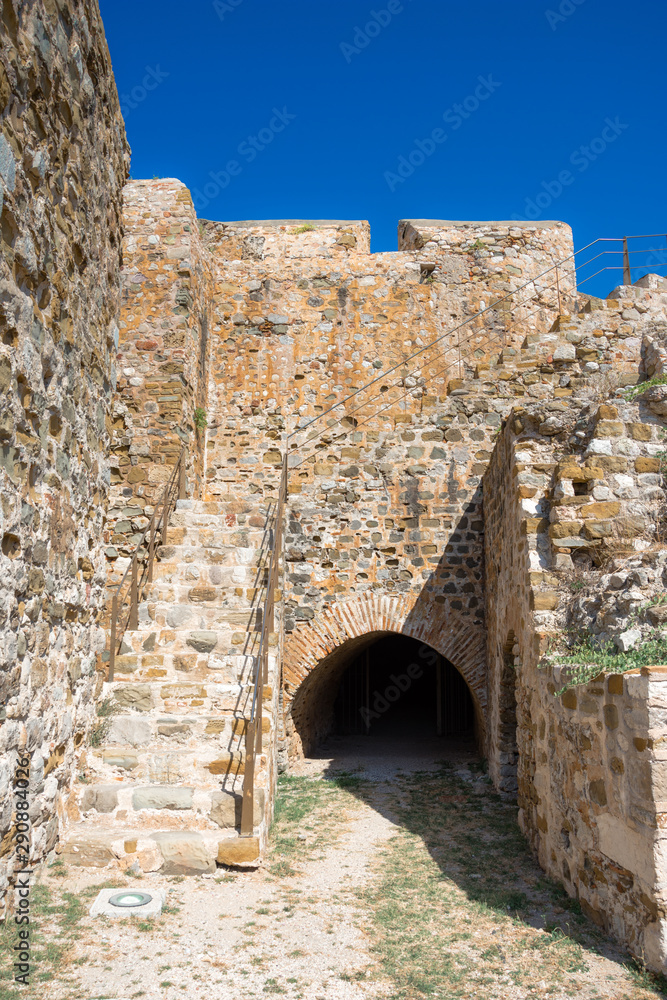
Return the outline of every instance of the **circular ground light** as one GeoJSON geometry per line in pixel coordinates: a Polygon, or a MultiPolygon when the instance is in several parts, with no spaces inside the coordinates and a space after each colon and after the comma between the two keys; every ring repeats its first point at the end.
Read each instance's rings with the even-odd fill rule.
{"type": "Polygon", "coordinates": [[[152,896],[143,892],[119,892],[110,897],[108,901],[110,904],[119,907],[136,907],[143,906],[152,901],[152,896]]]}

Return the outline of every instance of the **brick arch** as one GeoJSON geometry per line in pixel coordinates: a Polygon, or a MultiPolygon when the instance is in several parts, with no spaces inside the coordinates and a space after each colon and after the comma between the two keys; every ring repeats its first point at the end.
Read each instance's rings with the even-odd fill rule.
{"type": "Polygon", "coordinates": [[[302,752],[301,737],[295,727],[296,713],[329,676],[335,682],[353,652],[358,652],[384,634],[397,633],[408,636],[431,647],[452,663],[466,681],[473,700],[480,744],[484,743],[487,702],[486,635],[483,625],[462,617],[445,605],[430,603],[425,609],[419,595],[363,595],[333,603],[286,637],[283,660],[284,707],[289,751],[298,757],[302,752]]]}

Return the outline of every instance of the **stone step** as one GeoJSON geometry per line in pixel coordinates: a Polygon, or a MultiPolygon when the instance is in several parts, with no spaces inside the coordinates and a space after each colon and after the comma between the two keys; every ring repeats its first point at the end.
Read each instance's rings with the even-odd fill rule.
{"type": "Polygon", "coordinates": [[[203,654],[194,651],[179,654],[170,651],[170,646],[166,646],[163,652],[135,652],[118,655],[115,662],[115,680],[129,682],[157,681],[162,682],[167,680],[181,682],[204,680],[229,684],[245,682],[254,675],[256,659],[255,655],[226,655],[222,656],[203,654]]]}
{"type": "Polygon", "coordinates": [[[167,547],[178,546],[185,546],[189,548],[204,548],[216,551],[241,548],[251,548],[268,551],[269,538],[265,533],[257,529],[240,527],[222,527],[216,524],[210,525],[190,525],[178,524],[170,521],[167,538],[167,547]]]}
{"type": "MultiPolygon", "coordinates": [[[[237,829],[219,826],[211,822],[199,829],[194,825],[184,827],[184,815],[174,822],[158,824],[154,827],[147,826],[142,814],[140,824],[117,823],[111,830],[89,818],[68,828],[57,849],[61,857],[69,864],[85,867],[106,868],[109,864],[136,872],[159,872],[165,876],[182,875],[192,876],[215,872],[219,866],[256,868],[261,862],[266,838],[266,820],[256,815],[255,831],[251,837],[241,837],[237,829]]],[[[226,823],[226,816],[235,806],[220,805],[216,811],[226,823]]]]}
{"type": "Polygon", "coordinates": [[[158,713],[169,714],[185,712],[202,716],[219,716],[224,713],[244,711],[250,703],[254,675],[248,670],[247,675],[241,683],[228,683],[206,680],[196,682],[188,681],[153,680],[149,681],[119,680],[104,683],[103,697],[108,698],[111,705],[120,707],[120,711],[143,713],[158,713]]]}
{"type": "Polygon", "coordinates": [[[167,572],[181,572],[184,579],[206,579],[213,583],[219,569],[229,569],[241,566],[258,568],[268,562],[265,553],[254,547],[244,547],[237,545],[229,545],[218,547],[209,547],[186,544],[159,547],[156,554],[157,559],[154,572],[162,576],[167,572]]]}
{"type": "Polygon", "coordinates": [[[144,588],[144,601],[153,602],[173,602],[201,607],[222,606],[227,599],[230,591],[235,591],[239,588],[258,590],[263,589],[266,582],[267,570],[253,566],[213,567],[214,572],[211,574],[216,582],[212,583],[198,579],[189,579],[178,569],[165,572],[162,564],[154,575],[153,581],[144,588]]]}
{"type": "MultiPolygon", "coordinates": [[[[244,751],[247,722],[242,710],[250,711],[251,699],[246,688],[242,701],[238,701],[229,712],[212,715],[144,713],[120,714],[99,719],[92,731],[100,744],[87,751],[87,764],[97,773],[113,770],[114,780],[128,771],[152,780],[166,781],[170,774],[177,774],[181,768],[179,761],[185,755],[208,753],[218,759],[223,752],[238,754],[244,751]],[[160,769],[165,761],[173,763],[168,774],[161,775],[160,769]],[[102,722],[103,728],[97,728],[102,722]]],[[[272,731],[272,719],[267,709],[262,715],[262,733],[267,734],[272,731]]],[[[243,769],[231,767],[227,769],[231,774],[242,773],[243,769]]]]}
{"type": "MultiPolygon", "coordinates": [[[[185,499],[177,501],[175,511],[179,513],[189,512],[194,515],[203,514],[221,516],[238,516],[242,515],[267,517],[273,510],[275,506],[275,500],[261,496],[242,496],[234,495],[228,491],[228,494],[213,501],[207,500],[185,499]]],[[[232,491],[234,491],[234,483],[230,481],[232,491]]]]}
{"type": "Polygon", "coordinates": [[[163,593],[164,599],[147,601],[147,609],[150,620],[160,627],[172,629],[176,633],[206,630],[226,631],[232,634],[240,630],[250,633],[258,631],[261,627],[261,610],[249,607],[231,607],[227,604],[216,604],[178,603],[169,599],[169,589],[163,593]]]}
{"type": "MultiPolygon", "coordinates": [[[[164,628],[146,615],[146,622],[140,621],[140,628],[123,634],[123,655],[150,651],[160,654],[167,652],[171,654],[213,653],[217,656],[238,655],[254,655],[257,651],[262,627],[257,620],[251,629],[248,607],[237,608],[230,608],[226,628],[219,624],[211,628],[164,628]],[[152,647],[152,651],[144,646],[147,641],[152,647]]],[[[140,615],[142,619],[144,609],[140,608],[140,615]]]]}

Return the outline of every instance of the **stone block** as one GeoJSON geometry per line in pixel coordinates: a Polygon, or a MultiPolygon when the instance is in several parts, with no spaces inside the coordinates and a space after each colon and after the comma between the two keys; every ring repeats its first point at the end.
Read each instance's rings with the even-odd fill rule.
{"type": "Polygon", "coordinates": [[[113,718],[105,741],[107,744],[126,745],[137,747],[143,746],[149,743],[151,738],[151,726],[149,722],[138,717],[123,716],[113,718]]]}
{"type": "Polygon", "coordinates": [[[217,633],[209,631],[195,631],[190,634],[186,643],[199,652],[204,653],[209,653],[216,647],[218,639],[217,633]]]}
{"type": "Polygon", "coordinates": [[[93,786],[86,788],[83,794],[81,802],[81,808],[83,812],[94,810],[100,813],[112,813],[118,805],[118,791],[116,786],[103,785],[101,786],[93,786]]]}
{"type": "Polygon", "coordinates": [[[621,674],[613,674],[608,677],[607,686],[608,692],[613,695],[622,695],[624,690],[623,677],[621,674]]]}
{"type": "Polygon", "coordinates": [[[189,810],[193,808],[193,797],[194,791],[193,787],[171,786],[150,786],[134,790],[132,799],[133,807],[137,812],[144,809],[189,810]]]}
{"type": "Polygon", "coordinates": [[[652,440],[653,433],[651,425],[642,423],[629,423],[627,426],[628,433],[632,439],[645,442],[652,440]]]}
{"type": "Polygon", "coordinates": [[[638,474],[655,473],[660,473],[661,463],[660,459],[652,457],[639,457],[635,459],[635,469],[638,474]]]}
{"type": "Polygon", "coordinates": [[[584,530],[585,532],[585,536],[590,539],[598,539],[611,536],[612,532],[612,522],[608,521],[586,521],[584,530]]]}
{"type": "Polygon", "coordinates": [[[115,688],[114,693],[115,700],[124,708],[131,708],[141,712],[150,711],[152,704],[151,689],[148,684],[134,684],[115,688]]]}
{"type": "Polygon", "coordinates": [[[583,521],[562,521],[550,525],[548,533],[550,537],[555,539],[572,537],[576,537],[580,532],[583,527],[583,521]]]}
{"type": "Polygon", "coordinates": [[[245,774],[245,769],[243,757],[239,754],[230,753],[208,763],[206,767],[211,774],[245,774]]]}
{"type": "Polygon", "coordinates": [[[103,868],[115,860],[114,855],[109,846],[99,840],[92,834],[80,833],[74,838],[66,842],[59,854],[60,858],[67,863],[83,867],[90,867],[103,868]]]}
{"type": "Polygon", "coordinates": [[[124,754],[105,751],[102,756],[105,765],[112,767],[117,767],[128,770],[132,770],[138,766],[138,757],[133,754],[124,754]]]}
{"type": "MultiPolygon", "coordinates": [[[[223,828],[240,828],[243,799],[242,795],[226,791],[213,792],[211,800],[210,818],[219,826],[223,828]]],[[[265,795],[263,788],[256,788],[254,794],[253,825],[258,825],[262,820],[264,811],[265,795]]]]}
{"type": "Polygon", "coordinates": [[[619,421],[601,420],[596,424],[595,431],[595,437],[600,438],[622,437],[626,431],[623,423],[619,421]]]}
{"type": "Polygon", "coordinates": [[[577,707],[577,696],[575,691],[571,688],[562,693],[561,702],[564,707],[574,711],[577,707]]]}
{"type": "Polygon", "coordinates": [[[530,595],[530,601],[531,609],[538,611],[543,610],[555,610],[558,606],[560,595],[555,591],[544,591],[538,592],[531,590],[530,595]]]}
{"type": "Polygon", "coordinates": [[[230,866],[251,866],[260,864],[260,850],[258,837],[240,837],[239,838],[224,840],[219,842],[217,859],[218,863],[230,866]]]}
{"type": "Polygon", "coordinates": [[[603,779],[598,779],[590,782],[589,787],[589,795],[592,802],[602,807],[607,805],[607,797],[605,783],[603,779]]]}
{"type": "Polygon", "coordinates": [[[201,835],[195,832],[168,832],[154,833],[151,839],[155,841],[161,852],[164,862],[160,870],[164,875],[193,875],[216,872],[215,858],[207,847],[201,835]]]}
{"type": "Polygon", "coordinates": [[[622,456],[600,455],[595,455],[586,459],[586,465],[596,467],[604,471],[613,473],[626,472],[628,467],[628,460],[622,456]]]}
{"type": "Polygon", "coordinates": [[[604,519],[614,517],[620,512],[621,506],[619,502],[613,501],[603,501],[601,502],[592,502],[582,509],[582,517],[586,519],[604,519]]]}
{"type": "Polygon", "coordinates": [[[610,703],[604,705],[603,710],[604,721],[607,728],[611,730],[614,730],[618,728],[619,720],[617,705],[610,703]]]}

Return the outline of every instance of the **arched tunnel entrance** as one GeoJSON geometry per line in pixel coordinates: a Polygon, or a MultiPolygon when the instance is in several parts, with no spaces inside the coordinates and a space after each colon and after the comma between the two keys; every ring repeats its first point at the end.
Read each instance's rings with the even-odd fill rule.
{"type": "Polygon", "coordinates": [[[312,753],[321,742],[330,736],[367,736],[370,740],[420,740],[437,738],[472,741],[478,734],[475,706],[468,685],[454,665],[430,646],[407,635],[386,632],[368,634],[348,641],[316,665],[295,694],[291,709],[291,721],[297,745],[307,754],[312,753]]]}

